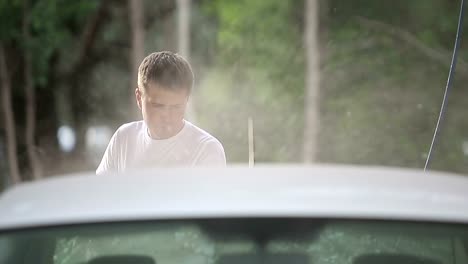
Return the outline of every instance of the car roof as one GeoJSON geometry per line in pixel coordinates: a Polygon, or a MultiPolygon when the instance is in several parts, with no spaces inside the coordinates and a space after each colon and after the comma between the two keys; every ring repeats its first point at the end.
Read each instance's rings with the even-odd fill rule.
{"type": "Polygon", "coordinates": [[[9,189],[0,196],[0,230],[57,225],[143,220],[205,218],[254,217],[294,217],[414,220],[468,223],[468,178],[453,174],[438,172],[425,173],[419,170],[372,167],[322,165],[318,166],[263,166],[252,168],[245,167],[182,169],[160,169],[128,172],[121,175],[107,175],[97,176],[92,173],[50,178],[39,181],[20,184],[9,189]]]}

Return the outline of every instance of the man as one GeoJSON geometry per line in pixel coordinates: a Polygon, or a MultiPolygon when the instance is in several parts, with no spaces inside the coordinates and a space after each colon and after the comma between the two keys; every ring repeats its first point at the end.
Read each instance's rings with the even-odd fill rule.
{"type": "Polygon", "coordinates": [[[184,116],[187,104],[193,85],[194,76],[190,65],[182,56],[170,52],[164,51],[150,54],[143,61],[139,67],[138,74],[138,86],[135,91],[136,100],[143,117],[142,121],[127,123],[118,128],[111,139],[96,173],[100,174],[108,172],[122,172],[130,168],[196,166],[225,166],[226,162],[223,146],[218,140],[203,130],[185,120],[184,116]]]}

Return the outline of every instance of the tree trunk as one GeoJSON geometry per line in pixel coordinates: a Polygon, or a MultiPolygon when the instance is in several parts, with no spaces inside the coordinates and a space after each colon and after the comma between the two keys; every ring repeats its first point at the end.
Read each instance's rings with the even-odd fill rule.
{"type": "Polygon", "coordinates": [[[18,166],[17,154],[16,145],[16,137],[14,117],[13,110],[11,102],[12,101],[11,94],[11,85],[9,77],[8,70],[6,63],[6,58],[3,45],[0,42],[0,74],[2,91],[2,108],[4,116],[5,127],[6,131],[7,151],[9,168],[10,174],[10,184],[15,184],[20,182],[21,180],[20,174],[18,166]]]}
{"type": "MultiPolygon", "coordinates": [[[[320,62],[319,60],[320,69],[323,69],[328,57],[327,46],[328,41],[329,37],[329,0],[319,0],[319,7],[318,7],[320,15],[319,16],[318,31],[319,41],[318,39],[319,45],[320,55],[320,62]]],[[[327,88],[324,87],[324,82],[323,78],[320,78],[320,87],[322,91],[327,88]]]]}
{"type": "MultiPolygon", "coordinates": [[[[130,13],[131,41],[131,62],[130,64],[132,68],[131,71],[132,72],[131,81],[130,91],[131,97],[131,102],[130,106],[135,106],[135,100],[134,91],[137,86],[138,78],[138,68],[145,56],[144,37],[145,33],[144,32],[143,1],[139,0],[128,0],[129,7],[130,13]]],[[[132,112],[134,117],[139,116],[136,110],[132,112]]]]}
{"type": "Polygon", "coordinates": [[[179,54],[189,60],[190,56],[190,20],[191,0],[177,0],[178,20],[178,50],[179,54]]]}
{"type": "Polygon", "coordinates": [[[305,31],[304,36],[306,56],[305,87],[305,103],[304,101],[305,111],[304,140],[303,148],[304,162],[309,163],[316,161],[317,153],[317,139],[319,128],[319,98],[320,70],[319,43],[318,39],[319,33],[319,9],[318,0],[306,0],[305,5],[305,31]]]}
{"type": "Polygon", "coordinates": [[[177,51],[178,47],[176,47],[176,36],[174,31],[175,23],[175,19],[174,15],[170,14],[171,15],[166,15],[164,20],[163,23],[164,40],[163,49],[166,50],[170,51],[175,52],[177,51]]]}
{"type": "MultiPolygon", "coordinates": [[[[191,0],[177,0],[178,20],[178,53],[189,61],[190,61],[190,24],[191,0]]],[[[194,101],[190,100],[187,109],[187,117],[190,121],[195,122],[195,116],[193,102],[194,101]]]]}
{"type": "Polygon", "coordinates": [[[36,151],[35,138],[36,119],[35,116],[36,109],[35,92],[32,73],[31,54],[29,45],[31,39],[29,29],[29,11],[28,0],[24,0],[23,27],[23,36],[25,45],[24,52],[24,73],[25,83],[26,117],[25,138],[28,157],[33,179],[38,179],[42,177],[42,173],[41,164],[36,151]]]}

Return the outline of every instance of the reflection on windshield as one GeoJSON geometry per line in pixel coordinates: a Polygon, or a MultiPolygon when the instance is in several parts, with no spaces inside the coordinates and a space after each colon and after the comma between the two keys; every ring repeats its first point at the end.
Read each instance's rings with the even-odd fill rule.
{"type": "Polygon", "coordinates": [[[434,224],[411,222],[355,221],[342,221],[291,219],[218,219],[212,220],[148,222],[63,227],[29,231],[20,231],[2,235],[0,241],[10,241],[9,248],[2,243],[1,252],[9,252],[10,258],[3,258],[1,264],[19,263],[18,258],[25,258],[21,263],[47,263],[47,254],[56,264],[81,263],[110,263],[99,261],[125,259],[138,259],[152,263],[332,263],[336,264],[393,263],[422,263],[426,264],[463,263],[467,260],[468,231],[464,225],[434,224]],[[38,262],[33,257],[42,256],[43,262],[38,262]],[[29,255],[24,255],[28,249],[29,255]]]}

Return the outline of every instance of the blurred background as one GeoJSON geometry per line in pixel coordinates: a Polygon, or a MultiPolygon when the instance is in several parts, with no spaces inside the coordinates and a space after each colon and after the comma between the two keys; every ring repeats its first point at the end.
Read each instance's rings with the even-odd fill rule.
{"type": "MultiPolygon", "coordinates": [[[[223,143],[229,164],[247,163],[249,159],[248,121],[251,117],[256,163],[340,163],[423,168],[427,156],[447,79],[458,18],[459,4],[458,0],[403,0],[385,1],[363,0],[129,0],[74,1],[58,0],[0,0],[0,77],[1,82],[0,153],[0,190],[11,183],[76,172],[95,170],[112,135],[119,125],[140,118],[133,94],[136,86],[136,72],[141,60],[151,52],[165,50],[177,52],[188,58],[194,68],[196,79],[188,119],[217,137],[223,143]]],[[[468,42],[461,42],[456,74],[440,136],[434,149],[431,169],[468,174],[468,91],[465,86],[468,79],[468,42]]]]}

